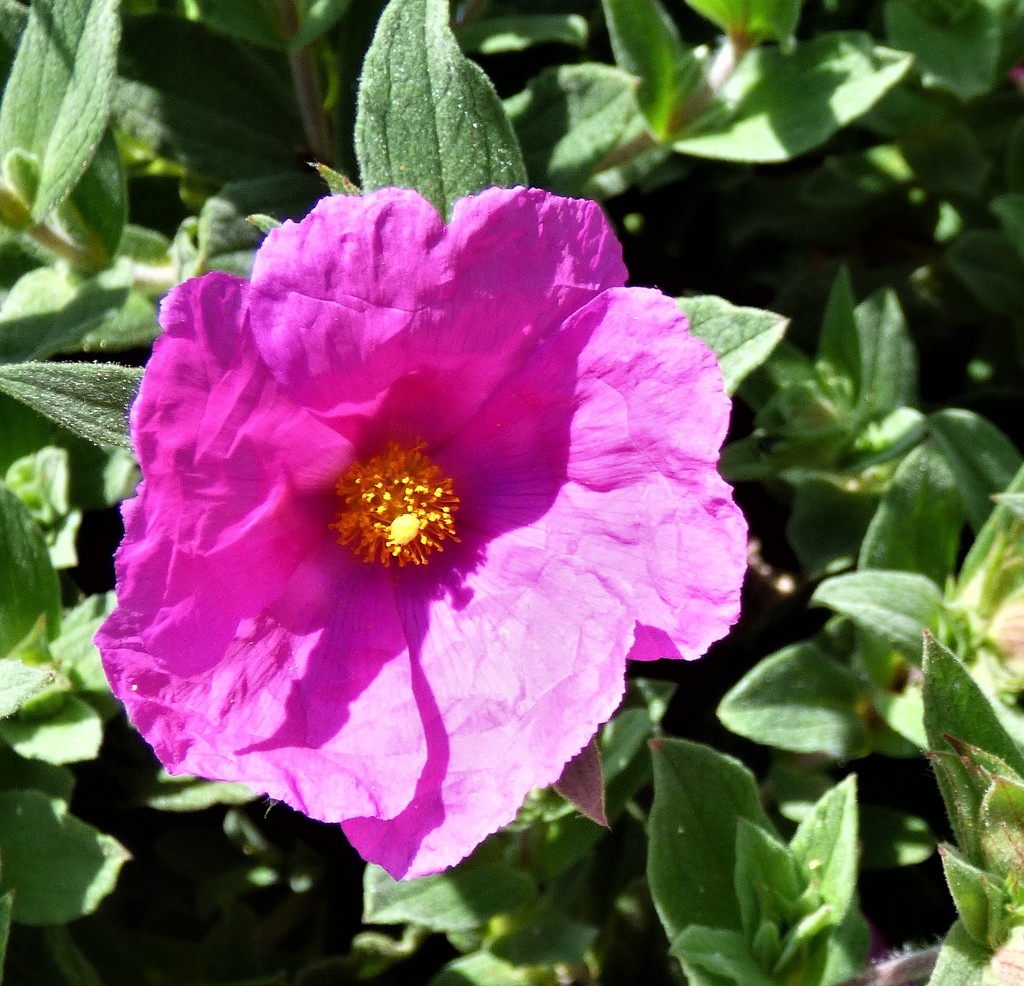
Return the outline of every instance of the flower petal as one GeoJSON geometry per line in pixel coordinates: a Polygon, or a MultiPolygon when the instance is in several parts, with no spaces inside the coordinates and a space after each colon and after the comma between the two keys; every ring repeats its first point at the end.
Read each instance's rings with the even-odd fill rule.
{"type": "Polygon", "coordinates": [[[166,333],[157,343],[132,415],[132,431],[145,477],[136,499],[123,505],[127,533],[116,558],[119,607],[96,636],[114,690],[168,769],[243,782],[316,814],[336,819],[347,810],[396,814],[410,801],[425,758],[425,740],[420,722],[406,723],[398,713],[409,705],[410,671],[389,582],[335,542],[329,528],[336,510],[331,481],[352,458],[349,444],[288,399],[268,374],[247,334],[245,282],[218,273],[183,285],[171,293],[161,312],[166,333]],[[397,727],[380,714],[390,708],[402,723],[397,727]],[[378,772],[367,767],[373,760],[386,763],[378,772]]]}
{"type": "Polygon", "coordinates": [[[566,317],[605,288],[625,282],[618,242],[595,204],[521,189],[492,189],[455,203],[451,223],[446,227],[432,206],[411,190],[386,189],[361,197],[333,197],[322,200],[302,223],[287,223],[269,234],[254,263],[252,313],[254,337],[274,375],[298,402],[313,409],[364,449],[385,440],[422,437],[431,445],[456,432],[511,370],[566,317]],[[434,413],[440,402],[445,414],[434,413]]]}
{"type": "Polygon", "coordinates": [[[487,545],[487,560],[467,574],[454,606],[450,598],[438,598],[429,578],[404,580],[398,591],[398,601],[419,680],[414,692],[427,730],[428,760],[416,799],[395,819],[351,818],[342,825],[348,837],[364,857],[380,864],[397,878],[425,875],[455,864],[484,838],[512,820],[531,789],[552,784],[620,703],[624,689],[625,654],[632,639],[633,617],[587,560],[553,556],[531,528],[520,528],[487,545]]]}

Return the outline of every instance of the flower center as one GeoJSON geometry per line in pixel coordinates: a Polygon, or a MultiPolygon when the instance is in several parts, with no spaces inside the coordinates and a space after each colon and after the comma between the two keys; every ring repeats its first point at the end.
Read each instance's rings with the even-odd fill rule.
{"type": "Polygon", "coordinates": [[[443,540],[458,542],[452,516],[458,508],[459,498],[453,493],[452,482],[422,451],[424,445],[420,442],[410,448],[391,442],[383,452],[364,462],[355,462],[337,482],[336,491],[343,502],[343,508],[330,528],[338,531],[337,543],[347,545],[366,562],[379,562],[388,567],[396,559],[399,566],[426,564],[432,551],[443,551],[443,540]]]}

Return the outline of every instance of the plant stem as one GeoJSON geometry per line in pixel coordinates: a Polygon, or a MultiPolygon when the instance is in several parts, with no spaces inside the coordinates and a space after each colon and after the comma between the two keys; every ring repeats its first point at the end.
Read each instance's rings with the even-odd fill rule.
{"type": "Polygon", "coordinates": [[[26,228],[23,232],[34,242],[46,250],[80,270],[96,271],[102,269],[103,263],[97,263],[97,258],[74,242],[66,238],[44,222],[40,222],[26,228]]]}
{"type": "MultiPolygon", "coordinates": [[[[324,110],[322,90],[311,44],[290,54],[290,67],[304,131],[311,153],[318,163],[334,164],[334,145],[330,122],[324,110]]],[[[294,38],[299,26],[294,0],[278,0],[287,38],[294,38]]]]}
{"type": "Polygon", "coordinates": [[[678,118],[672,123],[678,128],[699,116],[711,103],[735,71],[743,57],[753,46],[750,40],[744,33],[727,34],[722,45],[709,68],[703,84],[691,96],[684,104],[678,118]]]}
{"type": "Polygon", "coordinates": [[[872,964],[866,971],[843,982],[840,986],[901,986],[907,982],[920,981],[931,975],[941,949],[941,944],[894,957],[872,964]]]}

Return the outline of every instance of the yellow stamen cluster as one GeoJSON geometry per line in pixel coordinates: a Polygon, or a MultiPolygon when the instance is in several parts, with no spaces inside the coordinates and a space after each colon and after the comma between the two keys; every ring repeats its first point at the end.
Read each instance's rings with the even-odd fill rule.
{"type": "Polygon", "coordinates": [[[388,567],[396,559],[399,566],[425,564],[433,551],[442,551],[445,539],[458,543],[452,516],[458,508],[459,498],[453,493],[452,482],[422,451],[422,443],[407,447],[391,442],[383,452],[364,462],[355,462],[336,484],[336,492],[343,502],[343,508],[330,528],[338,531],[338,543],[348,546],[366,562],[379,562],[388,567]]]}

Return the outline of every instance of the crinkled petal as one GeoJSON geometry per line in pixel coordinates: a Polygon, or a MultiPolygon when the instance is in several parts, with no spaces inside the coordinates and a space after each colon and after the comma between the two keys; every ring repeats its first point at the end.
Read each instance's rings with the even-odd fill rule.
{"type": "Polygon", "coordinates": [[[572,527],[582,532],[595,563],[616,571],[629,583],[639,631],[630,659],[702,656],[713,642],[724,636],[738,617],[740,589],[746,565],[746,522],[715,467],[731,409],[716,360],[704,343],[688,334],[686,323],[671,300],[657,292],[641,289],[621,289],[606,292],[566,323],[567,338],[582,330],[588,338],[578,360],[577,408],[574,414],[566,496],[539,522],[546,527],[572,527]]]}
{"type": "Polygon", "coordinates": [[[386,189],[364,196],[324,198],[301,223],[287,223],[269,234],[253,266],[252,322],[255,339],[273,373],[298,402],[316,411],[363,449],[386,440],[424,438],[431,445],[456,432],[509,373],[570,314],[603,290],[626,280],[619,245],[598,207],[590,202],[553,197],[536,189],[492,189],[457,202],[447,227],[430,204],[410,190],[386,189]]]}
{"type": "Polygon", "coordinates": [[[324,818],[355,811],[395,814],[411,799],[425,759],[425,740],[421,723],[403,718],[411,687],[405,644],[388,580],[337,544],[329,528],[337,510],[331,481],[351,460],[350,445],[287,398],[267,372],[247,334],[244,281],[217,274],[183,284],[170,295],[161,312],[166,334],[158,341],[132,415],[133,435],[146,481],[125,508],[126,535],[116,558],[119,607],[96,636],[113,688],[168,769],[243,782],[324,818]],[[401,725],[388,724],[389,711],[401,725]]]}
{"type": "Polygon", "coordinates": [[[578,753],[620,703],[624,689],[625,655],[632,641],[633,622],[620,597],[584,559],[554,557],[536,530],[521,527],[486,545],[486,560],[468,573],[453,599],[437,598],[429,581],[417,577],[404,582],[397,594],[413,660],[418,669],[417,705],[427,730],[429,755],[416,799],[395,819],[351,818],[342,825],[349,839],[365,858],[379,863],[397,878],[426,875],[457,863],[488,835],[513,820],[530,789],[555,783],[568,760],[578,753]]]}

